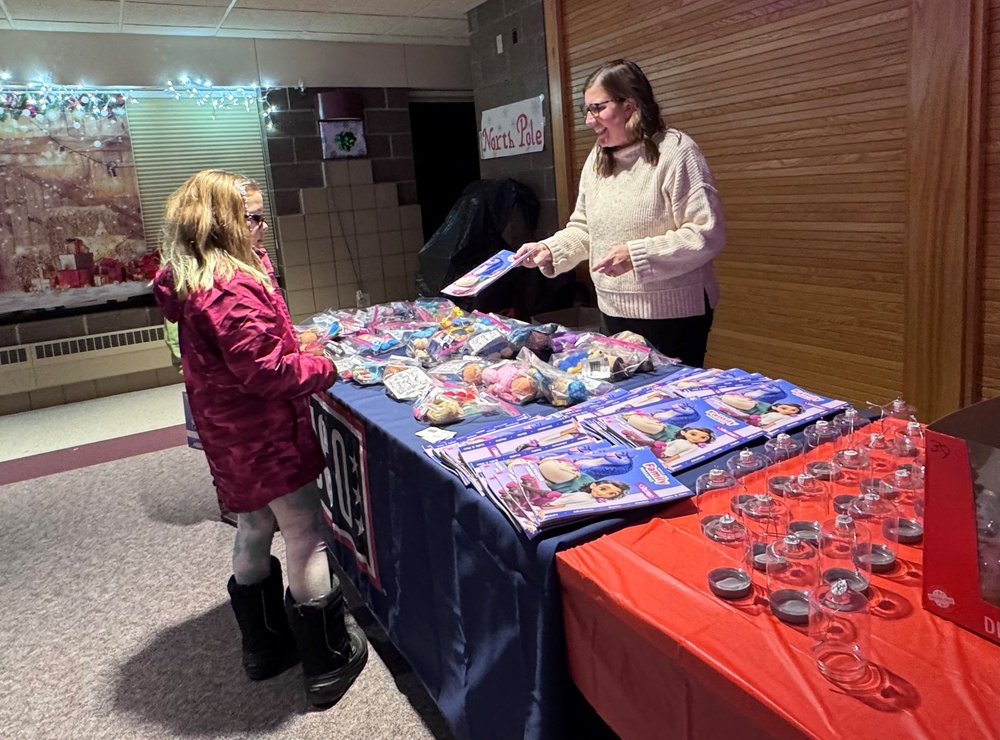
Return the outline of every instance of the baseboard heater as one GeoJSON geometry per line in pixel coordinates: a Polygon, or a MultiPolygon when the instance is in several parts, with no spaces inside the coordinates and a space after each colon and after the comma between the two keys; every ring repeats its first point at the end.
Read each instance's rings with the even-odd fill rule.
{"type": "Polygon", "coordinates": [[[19,393],[148,370],[153,370],[170,366],[169,352],[163,340],[163,326],[159,325],[123,331],[0,348],[0,395],[19,393]]]}

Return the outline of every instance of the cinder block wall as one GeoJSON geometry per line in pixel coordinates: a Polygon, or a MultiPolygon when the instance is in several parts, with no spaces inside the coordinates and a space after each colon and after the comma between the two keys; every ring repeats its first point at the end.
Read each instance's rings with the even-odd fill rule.
{"type": "Polygon", "coordinates": [[[482,111],[540,95],[545,95],[543,106],[545,118],[545,149],[540,152],[480,161],[482,179],[512,178],[528,185],[539,199],[541,207],[536,236],[540,238],[550,235],[561,226],[557,221],[546,49],[542,0],[489,0],[468,12],[470,35],[471,63],[477,121],[481,120],[482,111]],[[502,53],[497,53],[496,38],[502,36],[502,53]]]}
{"type": "Polygon", "coordinates": [[[269,132],[268,143],[281,270],[291,313],[296,320],[327,308],[354,307],[358,289],[368,293],[371,304],[413,297],[417,253],[423,244],[420,211],[417,199],[407,90],[395,88],[361,88],[368,158],[323,161],[318,116],[315,105],[316,94],[327,89],[289,88],[271,92],[270,100],[280,111],[273,115],[274,130],[269,132]]]}

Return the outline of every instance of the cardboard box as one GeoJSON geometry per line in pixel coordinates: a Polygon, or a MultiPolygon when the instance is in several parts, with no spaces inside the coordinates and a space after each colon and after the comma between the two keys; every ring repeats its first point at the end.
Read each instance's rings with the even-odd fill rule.
{"type": "Polygon", "coordinates": [[[927,428],[923,595],[923,607],[994,642],[1000,643],[1000,609],[995,602],[1000,600],[1000,549],[995,534],[985,536],[981,555],[978,528],[987,524],[1000,494],[1000,398],[979,403],[948,415],[927,428]]]}
{"type": "Polygon", "coordinates": [[[59,255],[61,270],[90,270],[94,268],[94,259],[93,254],[86,252],[80,252],[76,253],[59,255]]]}
{"type": "Polygon", "coordinates": [[[590,307],[576,306],[570,308],[547,312],[535,315],[530,321],[535,324],[557,323],[574,330],[603,333],[603,321],[599,309],[590,307]]]}
{"type": "Polygon", "coordinates": [[[59,270],[57,274],[57,281],[60,286],[67,287],[81,287],[90,285],[91,281],[91,271],[87,270],[69,269],[59,270]]]}

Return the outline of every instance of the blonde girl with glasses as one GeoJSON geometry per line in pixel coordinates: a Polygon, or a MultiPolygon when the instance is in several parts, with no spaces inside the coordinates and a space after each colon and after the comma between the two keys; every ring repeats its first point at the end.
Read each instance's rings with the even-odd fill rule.
{"type": "Polygon", "coordinates": [[[691,366],[702,367],[719,291],[712,264],[725,242],[725,225],[719,194],[705,158],[691,137],[665,125],[648,79],[634,62],[618,59],[595,70],[584,84],[582,113],[596,140],[581,173],[577,204],[566,227],[542,241],[524,244],[517,254],[531,253],[524,265],[537,267],[548,277],[562,274],[587,259],[607,333],[631,331],[646,337],[658,350],[691,366]]]}
{"type": "Polygon", "coordinates": [[[209,170],[192,175],[170,198],[166,206],[162,266],[154,282],[154,296],[166,319],[177,323],[181,361],[191,409],[224,508],[238,515],[229,596],[242,636],[243,667],[252,681],[274,677],[301,659],[308,702],[325,707],[338,701],[363,669],[369,652],[363,631],[345,621],[344,598],[339,581],[331,574],[325,552],[324,523],[316,481],[325,463],[310,420],[309,396],[332,385],[337,372],[329,358],[300,352],[292,322],[264,248],[263,193],[254,182],[228,172],[209,170]],[[288,590],[284,591],[280,562],[270,554],[275,528],[280,527],[286,546],[288,590]]]}

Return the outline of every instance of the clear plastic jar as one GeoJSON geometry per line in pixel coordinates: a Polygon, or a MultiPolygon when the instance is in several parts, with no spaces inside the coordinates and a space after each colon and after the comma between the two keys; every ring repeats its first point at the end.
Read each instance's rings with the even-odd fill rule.
{"type": "Polygon", "coordinates": [[[868,600],[864,595],[852,589],[847,580],[837,580],[832,583],[824,583],[817,587],[810,598],[808,620],[812,654],[819,670],[826,678],[836,683],[849,684],[861,681],[867,676],[870,660],[869,646],[870,626],[870,612],[868,600]]]}
{"type": "Polygon", "coordinates": [[[819,561],[817,549],[790,532],[777,542],[770,545],[765,560],[765,568],[769,603],[772,614],[780,620],[790,624],[807,624],[809,609],[809,596],[819,583],[819,561]]]}
{"type": "Polygon", "coordinates": [[[861,593],[866,593],[871,581],[870,563],[863,556],[870,551],[871,539],[867,526],[857,524],[849,514],[841,514],[823,522],[820,527],[818,550],[820,561],[820,578],[822,582],[829,584],[837,580],[846,580],[852,589],[861,593]]]}
{"type": "Polygon", "coordinates": [[[703,533],[708,524],[716,520],[724,514],[732,513],[733,500],[740,492],[740,488],[734,476],[729,472],[721,468],[713,468],[708,472],[698,477],[696,481],[696,503],[701,528],[703,533]]]}

